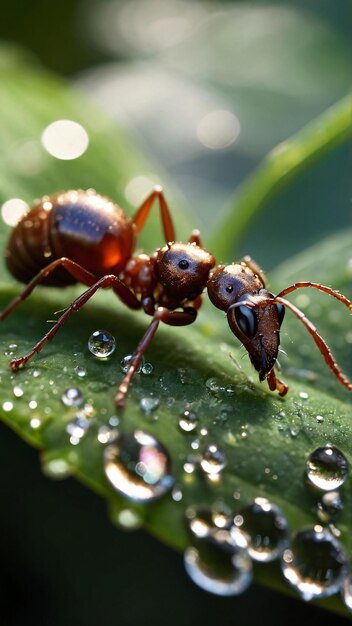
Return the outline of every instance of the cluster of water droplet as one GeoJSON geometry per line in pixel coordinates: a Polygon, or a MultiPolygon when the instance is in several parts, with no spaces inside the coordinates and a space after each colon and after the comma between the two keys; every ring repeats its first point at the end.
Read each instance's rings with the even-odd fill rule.
{"type": "Polygon", "coordinates": [[[288,524],[281,510],[264,498],[257,498],[252,502],[242,508],[234,515],[227,511],[200,506],[190,506],[186,512],[186,519],[192,538],[192,545],[186,549],[184,559],[186,571],[194,582],[205,590],[218,595],[236,595],[245,591],[252,581],[253,573],[252,561],[270,561],[279,558],[288,544],[288,524]]]}
{"type": "Polygon", "coordinates": [[[348,473],[348,462],[342,452],[335,447],[328,445],[312,452],[307,459],[306,472],[307,481],[319,492],[317,511],[320,523],[297,531],[290,538],[287,520],[279,507],[262,497],[258,497],[232,515],[230,512],[204,506],[192,506],[187,509],[186,520],[192,539],[192,545],[186,550],[184,558],[186,571],[195,583],[207,591],[219,595],[237,595],[247,588],[252,578],[252,561],[268,562],[280,558],[283,575],[290,585],[306,600],[323,598],[340,591],[347,607],[352,610],[352,578],[346,553],[338,539],[339,530],[331,523],[342,509],[342,500],[338,490],[346,480],[348,473]]]}

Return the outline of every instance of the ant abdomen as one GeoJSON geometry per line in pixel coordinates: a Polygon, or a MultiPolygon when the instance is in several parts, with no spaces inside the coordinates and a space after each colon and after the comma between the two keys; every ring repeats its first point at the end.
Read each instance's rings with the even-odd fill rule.
{"type": "MultiPolygon", "coordinates": [[[[130,219],[124,213],[121,208],[106,197],[91,191],[74,190],[61,193],[51,197],[45,196],[22,218],[13,231],[6,250],[6,261],[8,269],[17,280],[27,283],[52,261],[66,256],[96,275],[102,276],[108,273],[119,273],[131,255],[134,244],[134,228],[130,219]]],[[[62,286],[76,282],[74,278],[62,268],[58,268],[42,282],[48,285],[62,286]]]]}

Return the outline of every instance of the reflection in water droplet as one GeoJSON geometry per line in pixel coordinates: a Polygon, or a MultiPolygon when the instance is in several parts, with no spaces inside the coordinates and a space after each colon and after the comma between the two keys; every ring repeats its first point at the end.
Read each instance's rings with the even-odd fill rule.
{"type": "Polygon", "coordinates": [[[213,444],[209,444],[204,450],[202,456],[200,460],[200,465],[204,472],[210,475],[215,474],[219,474],[223,470],[226,465],[226,458],[224,453],[217,445],[213,444]]]}
{"type": "Polygon", "coordinates": [[[333,446],[328,445],[318,448],[310,454],[307,461],[306,472],[307,477],[310,483],[319,489],[325,491],[330,491],[335,490],[342,486],[346,479],[348,474],[348,462],[346,458],[340,450],[333,446]]]}
{"type": "Polygon", "coordinates": [[[89,138],[85,128],[76,122],[69,120],[57,120],[46,127],[42,135],[41,140],[43,147],[53,156],[62,160],[71,160],[79,157],[87,150],[89,142],[89,138]]]}
{"type": "Polygon", "coordinates": [[[281,510],[281,509],[264,498],[258,497],[250,504],[240,509],[234,519],[234,529],[240,532],[247,543],[248,554],[255,560],[263,562],[269,562],[279,557],[287,545],[288,541],[288,523],[281,510]]]}
{"type": "Polygon", "coordinates": [[[64,392],[61,397],[61,399],[62,403],[66,406],[74,406],[76,407],[81,405],[83,401],[83,395],[80,389],[78,388],[69,388],[64,391],[64,392]]]}
{"type": "MultiPolygon", "coordinates": [[[[135,357],[135,353],[131,355],[127,355],[120,361],[120,365],[123,372],[127,373],[129,368],[135,357]]],[[[144,358],[143,356],[138,367],[136,371],[136,373],[140,373],[142,369],[144,366],[144,358]]]]}
{"type": "Polygon", "coordinates": [[[351,611],[352,611],[352,577],[351,572],[345,579],[343,583],[342,590],[342,598],[346,607],[351,611]]]}
{"type": "Polygon", "coordinates": [[[195,430],[198,424],[199,420],[198,415],[194,411],[186,410],[181,414],[181,415],[178,422],[179,428],[184,432],[191,432],[195,430]]]}
{"type": "Polygon", "coordinates": [[[106,447],[104,454],[104,466],[107,477],[118,492],[135,502],[147,502],[160,497],[172,487],[174,481],[170,472],[171,464],[169,455],[165,447],[154,437],[140,430],[128,433],[121,433],[114,442],[106,447]]]}
{"type": "Polygon", "coordinates": [[[185,551],[184,562],[186,571],[194,583],[206,591],[216,595],[225,596],[237,595],[245,591],[252,581],[252,562],[246,551],[229,544],[226,539],[222,542],[219,537],[215,543],[197,541],[197,547],[190,547],[185,551]]]}
{"type": "Polygon", "coordinates": [[[114,351],[116,347],[116,342],[114,336],[109,332],[105,330],[95,330],[89,338],[88,343],[88,348],[91,353],[95,356],[99,358],[105,358],[110,356],[114,351]]]}
{"type": "Polygon", "coordinates": [[[317,514],[320,521],[324,523],[327,523],[343,509],[343,503],[339,491],[330,491],[322,495],[321,500],[317,504],[317,514]]]}
{"type": "Polygon", "coordinates": [[[1,210],[1,215],[4,222],[8,225],[12,227],[16,226],[22,217],[27,213],[29,209],[29,205],[21,199],[13,198],[8,200],[2,205],[1,210]]]}
{"type": "Polygon", "coordinates": [[[282,570],[285,577],[288,581],[300,594],[303,599],[307,601],[316,598],[321,598],[329,596],[337,592],[340,588],[348,572],[348,562],[347,557],[341,545],[330,532],[318,527],[315,529],[305,529],[296,533],[292,540],[290,549],[285,550],[282,561],[282,570]]]}
{"type": "Polygon", "coordinates": [[[13,343],[9,344],[8,348],[5,349],[4,354],[6,356],[12,356],[18,347],[17,344],[13,343]]]}

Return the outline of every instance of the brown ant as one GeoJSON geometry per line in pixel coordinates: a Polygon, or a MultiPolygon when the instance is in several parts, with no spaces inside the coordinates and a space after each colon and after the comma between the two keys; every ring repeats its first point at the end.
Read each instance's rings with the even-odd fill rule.
{"type": "Polygon", "coordinates": [[[202,302],[202,292],[206,287],[211,302],[218,308],[226,312],[230,328],[247,350],[261,381],[266,379],[270,389],[284,396],[288,390],[287,385],[276,377],[274,370],[280,342],[280,329],[286,306],[301,321],[312,336],[326,362],[340,382],[351,391],[352,386],[337,365],[327,345],[314,326],[298,308],[283,297],[298,288],[310,287],[323,291],[339,300],[352,311],[352,305],[344,296],[328,287],[313,282],[298,282],[284,289],[276,296],[266,290],[264,277],[259,267],[248,257],[236,264],[215,266],[215,257],[202,246],[199,231],[193,231],[187,243],[177,242],[168,206],[161,187],[157,186],[130,219],[117,204],[93,191],[73,190],[42,198],[20,221],[11,233],[6,252],[7,267],[16,279],[27,284],[24,290],[0,314],[0,321],[8,316],[40,283],[59,287],[78,282],[82,283],[89,288],[70,305],[51,328],[29,353],[10,362],[13,372],[26,364],[56,333],[70,315],[79,309],[101,288],[111,288],[124,304],[133,309],[141,309],[153,319],[137,347],[127,373],[118,388],[115,401],[117,407],[122,408],[131,381],[161,322],[175,326],[185,326],[194,322],[202,302]],[[142,254],[132,256],[136,240],[149,214],[155,200],[158,200],[166,245],[158,249],[151,255],[142,254]]]}

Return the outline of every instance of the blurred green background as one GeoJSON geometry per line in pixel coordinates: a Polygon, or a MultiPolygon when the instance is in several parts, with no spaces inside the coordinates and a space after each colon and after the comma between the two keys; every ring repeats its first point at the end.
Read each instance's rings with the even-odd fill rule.
{"type": "MultiPolygon", "coordinates": [[[[154,168],[140,174],[148,180],[162,180],[189,210],[191,224],[202,229],[205,243],[230,206],[237,186],[253,171],[267,153],[346,94],[352,83],[351,3],[331,0],[302,0],[282,2],[205,2],[157,0],[110,1],[76,0],[47,1],[3,0],[1,4],[0,36],[3,41],[22,48],[32,61],[62,76],[106,110],[148,157],[154,168]],[[217,134],[209,132],[209,114],[220,114],[217,134]]],[[[1,426],[1,487],[3,510],[0,519],[1,552],[0,625],[121,624],[131,626],[141,622],[160,624],[256,624],[258,616],[275,625],[306,619],[311,625],[342,624],[348,621],[256,587],[239,598],[223,599],[209,596],[194,587],[183,572],[182,558],[140,532],[128,535],[114,529],[106,517],[104,504],[73,481],[51,483],[41,475],[37,454],[29,449],[1,426]]],[[[269,271],[281,261],[327,235],[351,225],[351,145],[347,141],[318,160],[269,201],[242,240],[236,255],[248,253],[269,271]]]]}

